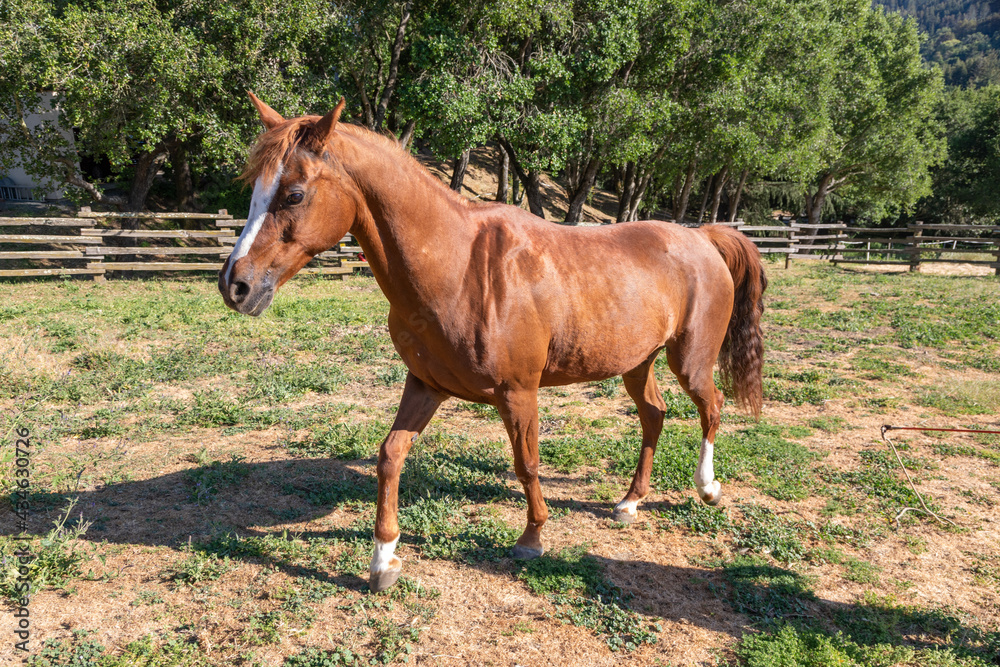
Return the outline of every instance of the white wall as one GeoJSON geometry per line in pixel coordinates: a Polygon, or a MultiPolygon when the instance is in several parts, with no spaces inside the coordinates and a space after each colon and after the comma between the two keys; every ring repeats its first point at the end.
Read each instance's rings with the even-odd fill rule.
{"type": "MultiPolygon", "coordinates": [[[[10,178],[15,185],[35,188],[34,194],[35,198],[54,199],[61,199],[64,195],[64,191],[47,179],[37,181],[27,174],[19,164],[20,160],[15,155],[13,168],[6,172],[0,172],[1,174],[10,178]]],[[[25,119],[28,129],[33,129],[44,121],[58,121],[59,117],[57,94],[53,92],[43,92],[39,94],[40,102],[40,113],[30,114],[25,119]]],[[[65,127],[59,126],[60,134],[69,142],[70,146],[74,146],[74,140],[72,132],[65,127]]]]}

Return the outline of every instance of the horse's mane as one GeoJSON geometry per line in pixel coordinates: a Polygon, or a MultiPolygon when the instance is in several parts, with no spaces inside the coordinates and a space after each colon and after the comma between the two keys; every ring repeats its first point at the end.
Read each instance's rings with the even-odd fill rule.
{"type": "MultiPolygon", "coordinates": [[[[259,135],[237,180],[250,185],[262,176],[266,182],[272,178],[278,167],[290,153],[301,147],[318,153],[319,148],[314,129],[321,116],[308,115],[290,119],[259,135]]],[[[452,190],[431,174],[411,155],[400,147],[396,140],[353,124],[338,122],[335,131],[344,132],[364,141],[373,143],[387,152],[382,157],[391,158],[394,162],[408,161],[413,168],[429,177],[428,181],[433,183],[441,193],[454,202],[468,205],[470,201],[452,190]]]]}

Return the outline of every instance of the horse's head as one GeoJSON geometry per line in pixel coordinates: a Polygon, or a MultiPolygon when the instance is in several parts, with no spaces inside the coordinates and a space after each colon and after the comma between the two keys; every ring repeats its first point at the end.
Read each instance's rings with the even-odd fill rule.
{"type": "Polygon", "coordinates": [[[344,99],[325,117],[310,116],[286,120],[251,93],[251,98],[266,129],[253,148],[241,179],[254,184],[248,220],[233,250],[219,273],[219,289],[227,305],[238,312],[258,316],[269,306],[277,289],[319,253],[328,250],[348,232],[357,214],[357,192],[333,155],[331,146],[344,99]]]}

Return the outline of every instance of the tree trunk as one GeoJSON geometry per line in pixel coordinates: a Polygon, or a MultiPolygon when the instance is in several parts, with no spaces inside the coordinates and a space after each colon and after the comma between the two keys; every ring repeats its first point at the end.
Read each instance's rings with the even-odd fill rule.
{"type": "Polygon", "coordinates": [[[193,181],[186,147],[182,142],[178,142],[171,147],[170,154],[170,160],[173,170],[176,204],[178,212],[190,210],[193,197],[193,181]]]}
{"type": "Polygon", "coordinates": [[[594,185],[602,161],[595,157],[590,159],[587,163],[586,167],[583,171],[576,189],[572,192],[565,221],[568,224],[578,224],[582,216],[583,207],[594,185]]]}
{"type": "Polygon", "coordinates": [[[523,187],[525,196],[527,197],[529,209],[532,214],[544,218],[544,209],[542,205],[541,189],[540,186],[541,174],[534,170],[526,172],[521,164],[513,147],[506,139],[500,138],[501,144],[510,156],[510,160],[515,172],[523,187]]]}
{"type": "Polygon", "coordinates": [[[674,204],[673,215],[675,222],[682,225],[687,209],[691,190],[694,182],[697,165],[696,161],[693,160],[689,162],[683,186],[680,195],[679,200],[675,200],[674,204]]]}
{"type": "Polygon", "coordinates": [[[645,193],[653,175],[653,171],[651,167],[641,178],[633,194],[632,200],[629,213],[628,220],[634,221],[638,220],[639,207],[641,204],[645,193]]]}
{"type": "Polygon", "coordinates": [[[717,222],[718,211],[720,204],[722,194],[728,179],[729,166],[727,163],[717,175],[715,181],[715,185],[712,200],[712,206],[709,219],[709,222],[713,223],[717,222]]]}
{"type": "Polygon", "coordinates": [[[400,57],[404,42],[407,25],[411,15],[412,0],[408,0],[403,7],[401,18],[397,31],[392,50],[388,74],[378,106],[375,112],[374,125],[373,130],[379,131],[383,123],[390,100],[394,91],[398,75],[400,57]]]}
{"type": "Polygon", "coordinates": [[[731,222],[735,222],[737,218],[738,210],[741,198],[745,185],[749,170],[745,169],[741,172],[741,176],[732,202],[729,221],[731,222]]]}
{"type": "Polygon", "coordinates": [[[365,75],[364,71],[360,76],[357,72],[352,71],[351,74],[357,88],[363,111],[365,127],[370,130],[374,130],[375,126],[374,113],[365,88],[365,75]]]}
{"type": "Polygon", "coordinates": [[[710,176],[707,180],[698,216],[696,223],[700,225],[704,216],[708,202],[709,191],[712,190],[712,187],[714,176],[710,176]]]}
{"type": "Polygon", "coordinates": [[[509,156],[504,148],[498,144],[497,149],[497,189],[495,201],[503,203],[508,203],[508,193],[509,169],[510,161],[509,156]]]}
{"type": "Polygon", "coordinates": [[[636,163],[631,161],[626,166],[625,173],[622,184],[622,192],[620,196],[616,222],[622,222],[627,221],[631,208],[631,202],[635,190],[636,180],[636,163]]]}
{"type": "Polygon", "coordinates": [[[471,153],[471,149],[465,149],[454,161],[453,174],[450,185],[451,189],[460,193],[467,169],[471,153]]]}
{"type": "Polygon", "coordinates": [[[647,163],[647,167],[638,179],[638,183],[634,190],[629,207],[629,213],[627,220],[634,221],[638,219],[638,211],[647,188],[655,171],[657,165],[667,150],[667,144],[663,144],[647,163]]]}
{"type": "Polygon", "coordinates": [[[826,197],[829,193],[829,185],[832,179],[832,174],[824,174],[820,179],[817,185],[817,189],[815,194],[806,196],[806,204],[808,224],[819,224],[821,221],[823,205],[826,197]]]}
{"type": "Polygon", "coordinates": [[[148,194],[157,173],[169,154],[166,147],[161,144],[157,146],[151,151],[141,154],[136,161],[135,172],[131,186],[126,211],[140,211],[144,208],[148,194]]]}
{"type": "Polygon", "coordinates": [[[406,123],[398,140],[398,144],[404,151],[408,150],[414,134],[416,121],[415,120],[411,120],[406,123]]]}

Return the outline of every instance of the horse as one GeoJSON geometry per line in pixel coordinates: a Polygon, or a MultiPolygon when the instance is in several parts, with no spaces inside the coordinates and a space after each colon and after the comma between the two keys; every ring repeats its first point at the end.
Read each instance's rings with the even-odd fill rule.
{"type": "Polygon", "coordinates": [[[257,138],[240,179],[254,184],[248,221],[219,273],[218,286],[227,307],[257,317],[270,305],[276,291],[316,255],[334,246],[349,231],[356,238],[389,305],[388,326],[393,345],[408,369],[396,417],[380,448],[377,465],[378,492],[369,588],[380,592],[395,583],[403,567],[395,552],[400,533],[397,521],[399,477],[409,449],[448,397],[495,406],[511,440],[515,472],[527,499],[527,525],[511,551],[515,559],[532,559],[544,553],[541,532],[548,515],[538,478],[538,388],[620,377],[638,410],[642,439],[639,461],[628,492],[612,511],[614,520],[634,522],[638,503],[649,493],[651,468],[666,409],[654,375],[654,359],[665,348],[669,367],[698,409],[703,438],[693,481],[703,502],[716,505],[722,492],[713,470],[713,445],[725,396],[714,384],[713,367],[718,359],[722,384],[741,407],[758,417],[761,409],[763,345],[760,323],[767,281],[757,248],[741,233],[717,224],[691,229],[657,220],[588,227],[561,226],[504,203],[472,202],[447,188],[390,138],[339,120],[345,100],[324,116],[285,118],[250,93],[265,130],[257,138]]]}

